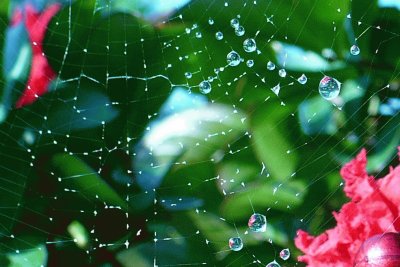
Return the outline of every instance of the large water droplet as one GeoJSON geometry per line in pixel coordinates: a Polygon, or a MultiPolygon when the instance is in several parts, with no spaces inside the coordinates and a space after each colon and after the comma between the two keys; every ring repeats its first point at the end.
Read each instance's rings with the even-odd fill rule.
{"type": "Polygon", "coordinates": [[[287,247],[286,249],[282,249],[279,254],[280,258],[284,260],[288,260],[290,257],[290,251],[287,247]]]}
{"type": "Polygon", "coordinates": [[[280,266],[275,260],[271,262],[266,265],[266,267],[280,267],[280,266]]]}
{"type": "Polygon", "coordinates": [[[352,45],[350,49],[350,53],[353,55],[359,55],[360,53],[360,48],[356,45],[352,45]]]}
{"type": "Polygon", "coordinates": [[[285,69],[280,69],[278,72],[279,76],[283,78],[286,77],[287,74],[285,69]]]}
{"type": "Polygon", "coordinates": [[[319,84],[319,92],[321,96],[325,99],[330,100],[337,97],[339,95],[341,86],[340,82],[334,78],[328,76],[324,76],[326,77],[322,78],[319,84]]]}
{"type": "Polygon", "coordinates": [[[206,94],[210,93],[212,88],[210,82],[206,81],[202,81],[199,85],[200,91],[201,93],[206,94]]]}
{"type": "Polygon", "coordinates": [[[307,78],[305,74],[303,74],[296,80],[301,84],[306,84],[308,79],[307,78]]]}
{"type": "Polygon", "coordinates": [[[232,237],[231,239],[230,237],[228,244],[229,244],[229,248],[234,251],[240,251],[243,247],[243,243],[241,238],[239,237],[232,237]]]}
{"type": "Polygon", "coordinates": [[[216,31],[215,38],[218,40],[222,40],[223,38],[224,37],[222,32],[218,31],[217,33],[216,31]]]}
{"type": "Polygon", "coordinates": [[[243,36],[245,34],[245,30],[243,26],[240,26],[235,29],[235,34],[238,36],[243,36]]]}
{"type": "Polygon", "coordinates": [[[231,19],[230,24],[234,29],[235,27],[235,29],[239,27],[239,20],[235,18],[233,18],[234,19],[231,19]]]}
{"type": "Polygon", "coordinates": [[[247,59],[246,65],[250,68],[254,66],[254,60],[250,60],[252,59],[248,60],[247,59]]]}
{"type": "Polygon", "coordinates": [[[275,65],[273,62],[269,61],[268,61],[267,65],[267,69],[272,71],[273,70],[274,70],[276,66],[275,65]]]}
{"type": "Polygon", "coordinates": [[[237,52],[233,51],[232,51],[228,53],[227,58],[227,63],[231,66],[236,66],[240,64],[241,60],[240,56],[237,52]]]}
{"type": "Polygon", "coordinates": [[[253,52],[255,51],[257,47],[256,46],[256,41],[254,39],[250,38],[246,39],[243,43],[243,47],[245,51],[251,53],[249,52],[253,52]]]}
{"type": "Polygon", "coordinates": [[[254,213],[249,219],[248,223],[248,227],[249,227],[251,231],[256,232],[264,232],[266,231],[267,221],[265,216],[261,214],[257,213],[254,213]]]}

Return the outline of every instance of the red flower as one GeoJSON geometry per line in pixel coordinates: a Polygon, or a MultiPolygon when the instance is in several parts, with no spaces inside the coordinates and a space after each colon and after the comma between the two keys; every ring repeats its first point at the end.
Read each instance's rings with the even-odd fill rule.
{"type": "Polygon", "coordinates": [[[315,237],[302,230],[298,231],[295,243],[298,248],[306,254],[299,257],[298,260],[308,264],[308,266],[340,267],[352,267],[354,259],[360,247],[365,240],[372,236],[388,232],[400,232],[400,221],[398,217],[400,210],[400,165],[394,169],[390,167],[390,173],[382,179],[376,180],[371,176],[369,176],[366,170],[366,151],[362,150],[360,154],[353,160],[345,165],[341,170],[341,174],[345,181],[344,191],[351,201],[345,204],[338,213],[334,212],[333,214],[337,222],[337,226],[315,237]]]}
{"type": "MultiPolygon", "coordinates": [[[[59,10],[61,5],[57,3],[52,5],[51,5],[42,13],[37,12],[33,7],[29,5],[25,6],[25,23],[31,44],[32,50],[32,64],[27,84],[25,89],[22,95],[16,103],[17,108],[33,103],[36,99],[38,97],[46,92],[50,83],[56,76],[56,74],[50,66],[44,53],[42,44],[44,39],[47,26],[51,19],[59,10]]],[[[17,9],[11,21],[11,25],[14,25],[20,22],[23,18],[21,10],[17,9]]]]}

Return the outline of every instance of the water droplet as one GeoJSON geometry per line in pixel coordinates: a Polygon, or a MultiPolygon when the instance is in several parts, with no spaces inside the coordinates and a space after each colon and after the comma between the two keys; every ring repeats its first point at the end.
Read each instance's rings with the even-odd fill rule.
{"type": "Polygon", "coordinates": [[[319,92],[321,96],[325,99],[330,100],[338,96],[340,92],[341,85],[339,81],[331,77],[327,76],[323,77],[325,78],[322,78],[319,84],[319,92]]]}
{"type": "Polygon", "coordinates": [[[271,89],[278,97],[280,90],[280,84],[278,84],[272,88],[271,89]]]}
{"type": "Polygon", "coordinates": [[[290,257],[290,251],[287,247],[286,249],[282,249],[279,254],[280,258],[284,260],[288,260],[290,257]]]}
{"type": "Polygon", "coordinates": [[[306,84],[308,79],[307,78],[305,74],[303,74],[296,80],[301,84],[306,84]]]}
{"type": "Polygon", "coordinates": [[[247,59],[246,65],[250,68],[254,66],[254,60],[250,60],[252,59],[248,60],[247,59]]]}
{"type": "Polygon", "coordinates": [[[238,36],[243,36],[245,34],[245,30],[243,26],[240,26],[235,29],[235,34],[238,36]]]}
{"type": "Polygon", "coordinates": [[[243,247],[243,243],[241,238],[239,237],[232,237],[231,239],[230,237],[228,244],[229,242],[229,248],[234,251],[240,251],[243,247]]]}
{"type": "Polygon", "coordinates": [[[200,32],[196,32],[196,36],[195,34],[196,38],[202,38],[202,33],[200,32]]]}
{"type": "Polygon", "coordinates": [[[285,78],[287,74],[285,69],[280,69],[278,73],[280,77],[284,78],[284,76],[285,78]]]}
{"type": "Polygon", "coordinates": [[[229,54],[228,52],[227,59],[227,63],[231,66],[236,66],[240,64],[241,60],[240,56],[237,52],[233,51],[232,50],[229,54]]]}
{"type": "Polygon", "coordinates": [[[267,65],[267,69],[272,71],[273,70],[274,70],[276,66],[275,65],[273,62],[269,61],[268,61],[267,65]]]}
{"type": "Polygon", "coordinates": [[[208,21],[209,25],[213,25],[214,24],[214,20],[211,18],[210,17],[208,21]]]}
{"type": "Polygon", "coordinates": [[[218,31],[217,33],[216,31],[215,38],[218,40],[222,40],[223,38],[224,37],[222,32],[218,31]]]}
{"type": "Polygon", "coordinates": [[[266,265],[266,267],[280,267],[280,266],[275,260],[271,262],[266,265]]]}
{"type": "Polygon", "coordinates": [[[212,88],[210,82],[206,81],[202,81],[199,85],[200,91],[202,94],[206,94],[210,93],[212,88]]]}
{"type": "Polygon", "coordinates": [[[235,27],[235,29],[239,27],[239,20],[235,18],[233,19],[231,19],[230,24],[234,29],[235,27]]]}
{"type": "Polygon", "coordinates": [[[185,74],[184,74],[187,79],[193,78],[192,77],[192,73],[190,72],[185,72],[185,74]]]}
{"type": "Polygon", "coordinates": [[[256,41],[254,39],[250,38],[246,39],[243,43],[243,47],[245,51],[251,53],[249,52],[254,52],[256,49],[256,41]]]}
{"type": "Polygon", "coordinates": [[[356,45],[352,45],[350,49],[350,53],[353,55],[359,55],[360,53],[360,48],[356,45]]]}
{"type": "Polygon", "coordinates": [[[249,227],[251,231],[256,232],[264,232],[266,231],[267,221],[265,216],[261,214],[257,213],[254,213],[249,219],[248,223],[248,227],[249,227]]]}

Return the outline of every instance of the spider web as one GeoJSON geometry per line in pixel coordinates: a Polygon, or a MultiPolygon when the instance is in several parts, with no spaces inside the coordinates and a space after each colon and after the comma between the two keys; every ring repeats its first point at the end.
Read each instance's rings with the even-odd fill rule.
{"type": "Polygon", "coordinates": [[[393,65],[381,63],[388,51],[399,44],[400,32],[389,23],[391,9],[383,14],[379,25],[368,16],[376,8],[372,3],[364,10],[352,11],[350,4],[339,1],[190,1],[165,14],[137,2],[134,9],[128,4],[100,0],[67,2],[46,29],[45,52],[58,77],[52,84],[48,93],[39,97],[34,104],[11,112],[1,127],[1,201],[1,254],[19,266],[88,266],[195,266],[202,265],[229,266],[266,265],[274,260],[283,266],[299,266],[293,240],[298,229],[305,229],[316,235],[335,225],[331,212],[339,209],[346,200],[342,192],[343,182],[339,175],[340,167],[365,146],[372,154],[369,169],[377,178],[386,173],[388,166],[396,161],[396,147],[399,143],[398,86],[399,72],[398,61],[393,65]],[[326,74],[341,81],[341,96],[331,101],[324,100],[318,93],[318,84],[326,74]],[[266,233],[252,233],[246,224],[253,212],[267,217],[266,233]],[[240,252],[230,251],[227,240],[232,237],[241,237],[245,246],[240,252]],[[226,57],[233,50],[241,56],[237,66],[230,65],[226,57]],[[256,42],[256,49],[250,53],[244,50],[244,41],[250,38],[256,42]],[[281,260],[278,252],[287,247],[293,253],[288,261],[281,260]],[[352,44],[361,47],[361,56],[349,54],[352,44]],[[233,18],[244,28],[244,34],[235,32],[233,18]],[[370,52],[363,49],[373,36],[376,40],[370,52]],[[387,72],[375,80],[376,70],[387,72]],[[270,61],[275,67],[266,67],[270,61]]]}

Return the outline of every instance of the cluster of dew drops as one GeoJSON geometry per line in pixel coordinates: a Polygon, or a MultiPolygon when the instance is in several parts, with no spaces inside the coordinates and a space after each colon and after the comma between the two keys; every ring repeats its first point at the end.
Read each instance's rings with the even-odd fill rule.
{"type": "MultiPolygon", "coordinates": [[[[318,87],[319,93],[325,100],[331,100],[335,98],[339,95],[341,87],[341,83],[336,79],[325,75],[321,80],[318,87]]],[[[235,67],[244,61],[238,52],[232,50],[227,54],[226,59],[228,66],[235,67]]],[[[237,36],[243,36],[245,33],[245,29],[240,23],[239,19],[235,18],[230,20],[230,24],[237,36]]],[[[257,50],[256,40],[253,38],[246,38],[243,43],[244,52],[251,53],[257,50]]],[[[209,94],[212,89],[211,81],[208,79],[199,83],[199,91],[204,94],[209,94]]],[[[356,45],[352,45],[350,48],[350,55],[356,56],[360,54],[360,48],[356,45]]],[[[302,74],[297,80],[299,84],[306,85],[308,79],[306,75],[302,74]]],[[[268,61],[266,65],[267,70],[271,71],[275,70],[276,66],[272,61],[268,61]]],[[[223,40],[224,34],[220,31],[215,32],[215,38],[219,41],[223,40]]],[[[287,76],[286,70],[283,68],[278,71],[279,76],[283,78],[287,76]]],[[[250,59],[246,61],[246,65],[250,68],[254,66],[254,59],[250,59]]],[[[278,85],[271,89],[274,93],[278,94],[279,92],[280,86],[278,85]]],[[[191,73],[187,72],[185,74],[186,78],[191,78],[191,73]]],[[[214,22],[210,17],[209,22],[211,26],[214,22]]]]}
{"type": "MultiPolygon", "coordinates": [[[[251,231],[257,233],[265,232],[267,227],[267,223],[266,216],[258,213],[253,213],[250,217],[248,221],[248,226],[251,231]]],[[[239,237],[231,237],[228,242],[228,243],[230,250],[235,251],[240,251],[243,247],[243,242],[241,238],[239,237]]],[[[286,248],[280,251],[279,255],[281,259],[287,261],[290,257],[290,249],[286,248]]],[[[279,263],[277,263],[274,259],[273,261],[267,264],[266,267],[280,267],[279,263]]]]}

